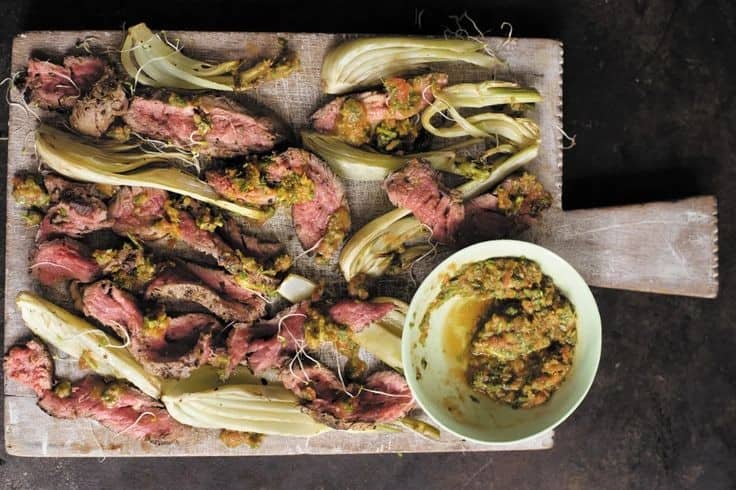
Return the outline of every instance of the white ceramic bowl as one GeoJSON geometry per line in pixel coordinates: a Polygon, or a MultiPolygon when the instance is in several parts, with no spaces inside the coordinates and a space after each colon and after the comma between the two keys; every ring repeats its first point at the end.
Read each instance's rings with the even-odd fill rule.
{"type": "Polygon", "coordinates": [[[511,240],[496,240],[473,245],[457,252],[438,265],[420,285],[410,304],[402,337],[402,356],[405,376],[417,402],[436,423],[446,430],[464,439],[488,444],[509,444],[528,439],[555,427],[565,420],[582,401],[593,382],[599,363],[601,348],[601,320],[594,297],[583,279],[566,261],[547,249],[530,243],[511,240]],[[572,369],[560,387],[545,404],[529,409],[516,409],[473,392],[465,380],[464,367],[461,359],[467,346],[470,331],[474,329],[482,312],[478,301],[450,300],[431,312],[428,334],[425,342],[419,342],[419,326],[428,307],[440,291],[441,277],[454,274],[464,264],[500,257],[526,258],[539,264],[544,274],[550,276],[555,284],[574,306],[577,314],[577,340],[572,369]]]}

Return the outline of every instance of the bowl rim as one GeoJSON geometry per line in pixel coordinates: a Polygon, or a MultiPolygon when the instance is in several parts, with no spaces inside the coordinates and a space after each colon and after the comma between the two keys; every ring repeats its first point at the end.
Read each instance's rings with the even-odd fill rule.
{"type": "Polygon", "coordinates": [[[414,399],[425,414],[442,429],[462,439],[480,444],[499,446],[509,446],[528,441],[556,428],[569,418],[585,399],[593,384],[599,368],[602,348],[602,323],[597,303],[588,285],[576,269],[564,259],[550,250],[534,243],[518,240],[501,239],[481,242],[465,247],[455,252],[433,268],[420,284],[411,299],[404,324],[401,349],[404,374],[414,399]],[[490,441],[477,438],[448,428],[435,417],[418,395],[419,391],[418,382],[413,370],[414,366],[411,360],[411,354],[412,348],[409,339],[409,325],[413,322],[412,317],[417,307],[415,300],[420,296],[420,291],[431,287],[430,283],[446,270],[458,255],[472,249],[483,249],[491,245],[500,246],[519,247],[523,249],[523,253],[511,252],[479,259],[474,261],[505,257],[524,258],[535,261],[539,260],[527,253],[531,250],[533,254],[545,255],[550,259],[558,262],[568,269],[574,281],[579,283],[583,286],[583,293],[590,298],[593,309],[595,324],[599,333],[597,342],[593,345],[594,351],[594,367],[583,391],[576,401],[552,424],[529,435],[516,439],[504,441],[490,441]]]}

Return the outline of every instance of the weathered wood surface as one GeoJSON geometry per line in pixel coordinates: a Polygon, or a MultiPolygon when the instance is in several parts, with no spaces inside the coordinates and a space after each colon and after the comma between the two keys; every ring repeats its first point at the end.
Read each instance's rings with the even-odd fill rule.
{"type": "Polygon", "coordinates": [[[703,196],[672,202],[664,202],[599,209],[566,211],[556,210],[544,214],[544,225],[531,228],[521,238],[540,244],[554,251],[573,265],[590,285],[649,292],[692,296],[715,297],[718,289],[717,222],[717,203],[713,196],[703,196]]]}
{"type": "MultiPolygon", "coordinates": [[[[506,450],[542,449],[552,447],[552,431],[524,443],[501,447],[472,444],[445,434],[440,442],[433,442],[410,433],[378,434],[352,434],[332,432],[308,439],[268,437],[259,449],[227,448],[218,440],[216,431],[192,431],[178,444],[163,446],[141,444],[113,434],[93,422],[56,420],[41,412],[35,405],[35,397],[15,383],[5,380],[5,434],[8,453],[29,456],[167,456],[309,454],[506,450]]],[[[263,48],[276,46],[277,37],[286,37],[301,59],[302,68],[289,78],[270,83],[240,98],[272,109],[296,130],[307,126],[309,114],[330,98],[319,92],[319,71],[325,50],[344,36],[327,34],[215,33],[170,33],[170,38],[180,36],[188,52],[211,59],[238,58],[245,52],[255,57],[263,48]]],[[[509,62],[509,71],[496,74],[499,78],[512,79],[539,89],[546,98],[530,116],[540,121],[543,141],[540,156],[530,167],[554,193],[556,206],[560,205],[561,173],[561,140],[556,128],[561,126],[562,45],[554,40],[517,39],[499,51],[509,62]]],[[[19,210],[13,202],[8,202],[6,261],[5,348],[29,335],[13,303],[17,291],[36,288],[27,273],[27,253],[32,247],[34,231],[22,226],[19,210]]],[[[91,35],[110,47],[118,46],[121,32],[33,32],[19,35],[13,44],[12,72],[22,69],[31,54],[58,55],[71,49],[77,40],[91,35]]],[[[37,122],[13,105],[10,115],[8,175],[20,170],[37,168],[38,163],[34,158],[31,134],[37,122]]],[[[377,184],[346,183],[355,229],[390,208],[384,193],[377,184]]],[[[286,245],[292,256],[301,252],[287,216],[278,214],[266,225],[270,232],[286,245]]],[[[315,267],[308,259],[296,263],[297,271],[341,288],[341,278],[335,267],[315,267]]],[[[448,70],[452,82],[486,80],[491,74],[473,68],[452,66],[448,70]]],[[[414,289],[403,277],[400,283],[389,283],[380,294],[391,294],[409,301],[414,289]]],[[[55,365],[60,376],[76,376],[79,372],[75,360],[58,358],[55,365]]],[[[490,39],[491,46],[500,46],[503,39],[490,39]]]]}

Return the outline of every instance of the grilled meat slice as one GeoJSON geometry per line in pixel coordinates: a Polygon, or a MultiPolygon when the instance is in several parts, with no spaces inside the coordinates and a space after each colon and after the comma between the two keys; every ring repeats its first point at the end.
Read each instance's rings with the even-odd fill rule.
{"type": "Polygon", "coordinates": [[[129,384],[120,381],[106,382],[99,376],[87,376],[78,382],[61,381],[54,386],[53,372],[54,368],[51,356],[43,344],[34,339],[22,346],[13,346],[4,357],[4,372],[10,378],[34,390],[39,398],[38,406],[52,417],[68,419],[91,418],[119,434],[124,434],[128,437],[158,443],[172,442],[183,433],[185,427],[172,419],[160,403],[144,394],[129,384]]]}
{"type": "MultiPolygon", "coordinates": [[[[261,294],[254,290],[245,288],[237,281],[236,277],[221,269],[213,268],[204,266],[190,262],[184,262],[183,266],[205,284],[215,290],[259,310],[265,307],[261,294]]],[[[265,282],[266,287],[273,289],[277,287],[278,281],[270,277],[264,276],[251,279],[254,285],[265,282]]]]}
{"type": "Polygon", "coordinates": [[[80,182],[69,180],[55,173],[48,173],[43,175],[43,182],[52,203],[57,203],[66,199],[75,199],[79,200],[91,198],[95,198],[104,201],[108,200],[114,194],[115,188],[109,185],[80,182]]]}
{"type": "Polygon", "coordinates": [[[514,228],[514,222],[498,210],[498,199],[494,194],[488,193],[472,199],[465,204],[465,217],[457,233],[457,238],[461,245],[475,243],[480,241],[503,238],[509,236],[512,232],[514,228]]]}
{"type": "Polygon", "coordinates": [[[387,422],[394,421],[404,416],[416,406],[409,387],[403,376],[395,371],[387,370],[373,373],[366,379],[363,390],[358,393],[359,410],[358,417],[367,420],[374,420],[378,422],[387,422]]]}
{"type": "Polygon", "coordinates": [[[92,197],[87,198],[63,200],[54,205],[47,211],[42,220],[36,237],[37,242],[43,241],[52,236],[60,236],[80,237],[93,232],[110,228],[113,222],[108,218],[107,206],[102,200],[92,197]]]}
{"type": "Polygon", "coordinates": [[[230,99],[224,97],[202,96],[197,99],[197,106],[209,121],[210,129],[203,135],[206,143],[204,154],[219,157],[230,157],[253,152],[266,152],[272,149],[285,138],[285,129],[281,123],[272,118],[261,116],[256,116],[250,113],[243,107],[230,99]]]}
{"type": "Polygon", "coordinates": [[[259,163],[248,163],[240,169],[232,168],[213,170],[207,173],[207,180],[217,192],[227,198],[241,201],[251,205],[292,205],[292,217],[298,238],[305,249],[314,249],[318,258],[329,259],[337,251],[350,227],[350,216],[347,199],[341,182],[323,161],[314,155],[302,149],[292,148],[259,163]]]}
{"type": "Polygon", "coordinates": [[[144,317],[133,295],[117,286],[111,280],[100,280],[82,289],[81,299],[84,313],[87,317],[93,318],[103,325],[112,329],[121,339],[129,339],[140,338],[143,327],[144,317]]]}
{"type": "Polygon", "coordinates": [[[60,235],[79,237],[95,231],[107,229],[113,224],[108,214],[106,201],[114,191],[108,186],[70,181],[56,174],[46,174],[43,179],[52,206],[47,210],[40,225],[36,240],[41,242],[51,236],[60,235]]]}
{"type": "Polygon", "coordinates": [[[110,71],[96,82],[89,93],[77,101],[72,108],[70,119],[71,126],[81,133],[93,137],[100,137],[105,134],[118,117],[124,115],[128,109],[128,97],[122,86],[121,82],[110,71]]]}
{"type": "Polygon", "coordinates": [[[284,245],[278,242],[265,241],[244,231],[235,219],[231,217],[226,219],[222,228],[221,234],[227,243],[235,250],[239,250],[248,256],[253,257],[259,260],[265,260],[274,258],[284,253],[285,249],[284,245]]]}
{"type": "Polygon", "coordinates": [[[31,389],[40,397],[53,386],[54,365],[53,360],[45,345],[33,338],[25,344],[13,346],[6,354],[3,361],[3,371],[8,378],[14,380],[31,389]]]}
{"type": "Polygon", "coordinates": [[[114,221],[112,227],[115,232],[123,236],[132,236],[137,239],[170,248],[178,243],[183,244],[195,251],[212,258],[220,265],[228,269],[237,271],[241,266],[241,260],[233,250],[215,233],[199,227],[196,221],[188,211],[177,208],[167,192],[158,189],[135,187],[121,187],[109,208],[109,215],[114,221]]]}
{"type": "Polygon", "coordinates": [[[304,342],[304,331],[306,303],[301,303],[281,312],[272,319],[251,324],[236,324],[227,339],[227,347],[229,359],[228,369],[232,371],[239,363],[245,363],[255,374],[259,374],[269,369],[278,369],[285,368],[289,359],[293,357],[304,342]]]}
{"type": "Polygon", "coordinates": [[[63,238],[40,243],[36,248],[31,258],[31,263],[30,267],[32,275],[43,285],[52,286],[68,280],[75,280],[85,283],[95,280],[101,272],[96,262],[89,256],[89,252],[83,244],[68,238],[63,238]]]}
{"type": "Polygon", "coordinates": [[[44,109],[69,109],[75,104],[78,98],[87,93],[93,84],[102,77],[109,68],[100,58],[88,56],[81,57],[67,56],[63,62],[63,66],[46,61],[35,59],[29,60],[23,87],[18,87],[23,89],[26,100],[44,109]]]}
{"type": "Polygon", "coordinates": [[[153,318],[147,318],[144,323],[143,334],[133,342],[132,351],[135,357],[139,359],[147,371],[166,378],[187,378],[193,370],[209,362],[213,354],[213,337],[219,334],[222,330],[221,324],[211,315],[199,313],[191,313],[170,317],[162,313],[153,318]]]}
{"type": "Polygon", "coordinates": [[[448,77],[442,73],[422,75],[407,79],[396,77],[387,79],[384,83],[384,90],[365,92],[349,96],[338,97],[314,113],[312,117],[313,126],[319,132],[336,135],[348,143],[357,146],[371,143],[386,151],[407,150],[411,149],[420,133],[419,122],[409,120],[433,102],[434,97],[431,88],[442,88],[447,85],[448,77]]]}
{"type": "Polygon", "coordinates": [[[246,163],[240,168],[213,169],[206,172],[205,177],[209,185],[219,194],[229,200],[246,204],[257,207],[273,206],[279,204],[281,197],[277,188],[270,186],[263,182],[260,166],[257,162],[246,163]]]}
{"type": "Polygon", "coordinates": [[[162,311],[151,317],[144,317],[132,295],[116,286],[111,281],[103,280],[83,288],[81,296],[82,307],[85,315],[114,330],[119,337],[127,340],[128,349],[147,371],[160,376],[179,378],[188,377],[192,370],[208,362],[212,353],[212,337],[221,331],[221,325],[211,314],[191,313],[170,317],[162,311]]]}
{"type": "Polygon", "coordinates": [[[193,307],[200,307],[211,312],[225,321],[244,322],[251,322],[262,316],[265,312],[265,303],[247,305],[224,297],[206,285],[191,277],[181,269],[165,271],[157,276],[149,285],[145,292],[146,299],[155,301],[166,306],[168,310],[175,311],[189,310],[193,307]]]}
{"type": "Polygon", "coordinates": [[[192,136],[199,134],[195,120],[196,112],[194,105],[188,103],[183,99],[179,101],[177,95],[160,93],[158,97],[152,97],[135,96],[130,100],[129,109],[124,118],[125,123],[130,127],[132,131],[151,138],[163,140],[184,148],[189,148],[193,143],[192,136]]]}
{"type": "Polygon", "coordinates": [[[159,402],[149,397],[127,383],[119,381],[107,382],[97,376],[88,376],[62,389],[46,391],[39,401],[39,407],[53,417],[67,419],[90,418],[118,434],[124,434],[128,437],[160,444],[174,442],[185,430],[184,426],[175,421],[159,402]]]}
{"type": "Polygon", "coordinates": [[[465,204],[465,218],[457,235],[462,244],[478,242],[478,241],[502,238],[523,230],[534,223],[541,213],[551,205],[551,196],[538,181],[534,175],[524,172],[509,176],[491,192],[478,196],[465,204]]]}
{"type": "Polygon", "coordinates": [[[165,207],[168,197],[168,193],[162,190],[150,188],[121,186],[107,211],[110,217],[114,221],[112,228],[114,232],[124,236],[128,234],[145,241],[159,239],[168,235],[169,229],[165,224],[166,220],[165,207]]]}
{"type": "Polygon", "coordinates": [[[362,386],[356,383],[345,384],[330,370],[323,366],[314,365],[297,369],[292,372],[282,370],[281,379],[285,387],[293,392],[301,399],[305,411],[318,421],[337,429],[364,430],[374,428],[376,424],[391,422],[404,416],[416,406],[405,379],[396,371],[382,371],[371,374],[362,386]]]}
{"type": "Polygon", "coordinates": [[[327,260],[332,257],[339,248],[350,228],[350,215],[347,198],[342,183],[322,160],[305,150],[291,148],[276,156],[266,168],[268,179],[273,182],[282,181],[292,174],[306,175],[314,184],[313,196],[309,201],[295,203],[292,208],[292,217],[297,237],[304,248],[308,250],[314,247],[318,257],[327,260]]]}
{"type": "Polygon", "coordinates": [[[417,219],[431,228],[433,239],[441,243],[451,243],[454,239],[456,233],[464,218],[464,208],[462,198],[458,193],[445,187],[440,181],[438,173],[425,161],[415,159],[411,161],[404,167],[388,176],[384,183],[389,199],[395,206],[410,209],[417,219]]]}
{"type": "Polygon", "coordinates": [[[200,253],[213,258],[220,266],[225,268],[230,271],[239,271],[242,266],[241,260],[231,247],[227,245],[219,235],[213,232],[200,228],[193,217],[188,212],[179,210],[176,219],[177,231],[177,238],[191,248],[200,253]]]}
{"type": "Polygon", "coordinates": [[[372,323],[381,319],[394,309],[394,305],[390,303],[377,303],[348,299],[344,299],[329,308],[329,316],[336,322],[347,326],[354,332],[359,332],[372,323]]]}
{"type": "Polygon", "coordinates": [[[103,77],[110,69],[103,59],[95,56],[66,56],[63,61],[64,67],[68,69],[72,79],[80,90],[82,94],[86,93],[93,85],[96,81],[103,77]]]}
{"type": "Polygon", "coordinates": [[[161,91],[154,97],[133,97],[128,111],[123,118],[132,131],[148,137],[167,141],[184,148],[190,148],[204,156],[225,158],[256,152],[267,152],[284,139],[282,125],[272,118],[254,115],[238,104],[224,97],[204,96],[185,98],[176,94],[161,91]]]}

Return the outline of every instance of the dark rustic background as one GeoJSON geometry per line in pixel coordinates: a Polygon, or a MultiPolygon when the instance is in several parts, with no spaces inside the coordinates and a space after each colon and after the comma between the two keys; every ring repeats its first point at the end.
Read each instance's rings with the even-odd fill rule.
{"type": "MultiPolygon", "coordinates": [[[[452,23],[449,17],[467,11],[490,35],[500,35],[503,20],[512,23],[514,36],[559,38],[565,45],[564,104],[565,130],[577,136],[577,147],[565,153],[564,207],[585,208],[712,194],[719,198],[721,287],[718,300],[703,300],[594,289],[604,323],[603,357],[595,384],[579,410],[557,430],[554,450],[540,452],[510,453],[215,459],[183,459],[33,460],[0,455],[0,488],[183,488],[198,487],[279,488],[733,488],[736,484],[736,338],[732,321],[736,315],[734,261],[736,168],[736,55],[736,5],[731,0],[695,1],[632,0],[425,2],[417,6],[383,1],[329,3],[309,0],[253,2],[211,0],[207,2],[59,0],[0,2],[0,76],[7,76],[13,35],[31,29],[113,29],[145,20],[153,28],[212,30],[344,32],[439,34],[452,23]]],[[[7,106],[0,109],[0,134],[7,135],[7,106]]],[[[1,143],[0,160],[6,157],[5,143],[1,143]]]]}

